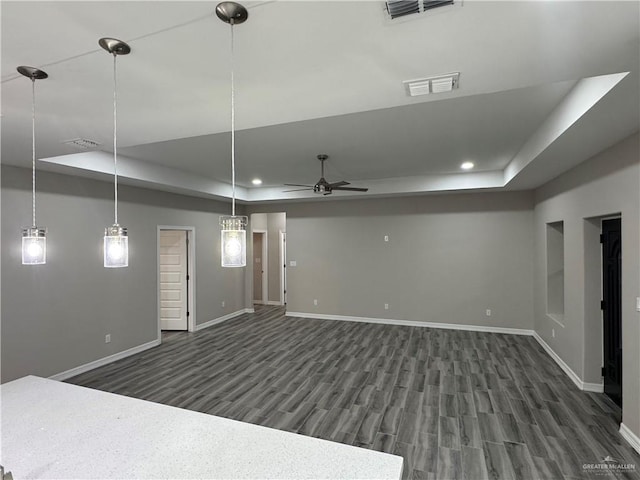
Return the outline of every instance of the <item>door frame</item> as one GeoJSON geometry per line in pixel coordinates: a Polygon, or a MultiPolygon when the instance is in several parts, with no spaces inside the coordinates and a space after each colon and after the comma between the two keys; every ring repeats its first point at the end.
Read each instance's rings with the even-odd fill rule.
{"type": "Polygon", "coordinates": [[[280,273],[280,303],[282,306],[286,306],[286,233],[281,230],[279,232],[279,257],[280,265],[279,263],[280,273]]]}
{"type": "MultiPolygon", "coordinates": [[[[262,255],[261,259],[262,265],[262,302],[257,302],[254,298],[252,303],[260,303],[266,306],[268,303],[268,265],[269,261],[268,256],[268,231],[263,229],[254,229],[252,232],[252,243],[253,241],[253,234],[262,234],[262,255]]],[[[255,252],[254,250],[253,261],[253,268],[255,268],[255,252]]],[[[251,294],[253,298],[253,290],[251,294]]]]}
{"type": "Polygon", "coordinates": [[[195,291],[196,278],[195,263],[195,227],[191,226],[157,225],[156,266],[156,275],[157,281],[156,292],[157,302],[156,300],[157,315],[157,334],[158,342],[162,340],[160,316],[161,307],[160,294],[160,239],[161,231],[174,230],[185,231],[188,243],[187,254],[187,265],[189,276],[187,283],[187,310],[188,314],[187,319],[187,332],[195,332],[196,320],[195,291]]]}

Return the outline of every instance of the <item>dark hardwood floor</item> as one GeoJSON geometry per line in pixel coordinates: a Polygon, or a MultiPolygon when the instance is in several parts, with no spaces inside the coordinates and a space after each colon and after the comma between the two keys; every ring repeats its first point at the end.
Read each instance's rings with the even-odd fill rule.
{"type": "Polygon", "coordinates": [[[523,479],[640,478],[640,457],[618,433],[619,409],[605,395],[581,392],[532,337],[464,331],[291,318],[284,316],[281,307],[258,307],[257,311],[195,333],[177,332],[163,333],[163,345],[70,379],[70,383],[334,441],[401,455],[405,459],[404,478],[427,479],[523,479]],[[636,464],[636,472],[595,472],[584,469],[583,464],[599,464],[608,456],[623,464],[636,464]]]}

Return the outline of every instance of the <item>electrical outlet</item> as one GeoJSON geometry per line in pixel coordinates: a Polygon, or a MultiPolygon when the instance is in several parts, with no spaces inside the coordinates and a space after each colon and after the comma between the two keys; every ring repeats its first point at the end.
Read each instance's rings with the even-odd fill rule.
{"type": "Polygon", "coordinates": [[[384,236],[384,241],[387,242],[389,242],[389,236],[387,235],[384,236]]]}
{"type": "Polygon", "coordinates": [[[224,309],[225,305],[225,301],[222,301],[221,304],[221,305],[224,309]]]}
{"type": "Polygon", "coordinates": [[[110,334],[106,334],[105,337],[105,343],[110,343],[111,341],[111,336],[110,334]]]}
{"type": "Polygon", "coordinates": [[[552,329],[552,338],[555,338],[555,329],[552,329]]]}
{"type": "Polygon", "coordinates": [[[291,260],[290,263],[290,267],[296,267],[297,265],[297,261],[293,260],[291,260]]]}
{"type": "Polygon", "coordinates": [[[486,316],[489,317],[492,315],[492,310],[490,309],[486,309],[486,316]]]}
{"type": "Polygon", "coordinates": [[[315,300],[313,301],[315,306],[319,305],[318,304],[318,300],[317,299],[313,299],[315,300]]]}
{"type": "Polygon", "coordinates": [[[389,304],[387,303],[384,304],[384,309],[387,310],[389,309],[389,304]]]}

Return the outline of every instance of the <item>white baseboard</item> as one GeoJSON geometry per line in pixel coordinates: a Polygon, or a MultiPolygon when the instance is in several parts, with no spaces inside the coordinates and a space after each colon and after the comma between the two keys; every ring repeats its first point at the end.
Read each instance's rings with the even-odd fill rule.
{"type": "Polygon", "coordinates": [[[268,300],[267,305],[279,306],[283,306],[282,305],[280,301],[269,301],[268,300]]]}
{"type": "Polygon", "coordinates": [[[625,439],[640,455],[640,437],[633,432],[623,423],[621,422],[619,432],[625,439]]]}
{"type": "Polygon", "coordinates": [[[61,381],[71,378],[75,376],[119,360],[144,351],[157,346],[161,343],[160,338],[129,349],[91,362],[51,376],[50,375],[49,379],[61,381]]]}
{"type": "Polygon", "coordinates": [[[285,316],[292,317],[310,318],[345,321],[380,324],[434,328],[460,330],[521,335],[534,335],[534,330],[501,327],[440,323],[406,320],[391,319],[364,317],[325,314],[301,312],[287,312],[285,316]]]}
{"type": "MultiPolygon", "coordinates": [[[[49,379],[62,381],[102,366],[144,351],[157,346],[161,344],[161,340],[157,339],[152,341],[129,349],[91,362],[60,373],[50,376],[49,379]]],[[[245,308],[196,326],[194,331],[198,331],[211,326],[217,324],[246,313],[253,313],[256,311],[252,308],[245,308]]]]}
{"type": "Polygon", "coordinates": [[[246,313],[253,313],[256,311],[252,308],[245,308],[217,318],[204,323],[196,325],[195,330],[196,332],[201,330],[212,326],[246,313]]]}
{"type": "Polygon", "coordinates": [[[569,377],[580,390],[584,390],[584,382],[580,378],[561,358],[542,338],[537,332],[534,332],[534,337],[543,348],[554,360],[560,367],[569,377]]]}
{"type": "Polygon", "coordinates": [[[603,393],[604,391],[604,387],[603,383],[593,383],[583,382],[583,388],[581,388],[585,391],[597,393],[603,393]]]}
{"type": "Polygon", "coordinates": [[[533,336],[543,348],[569,377],[580,390],[591,392],[600,393],[604,391],[603,383],[593,383],[583,382],[582,380],[560,357],[542,338],[537,332],[534,332],[533,336]]]}

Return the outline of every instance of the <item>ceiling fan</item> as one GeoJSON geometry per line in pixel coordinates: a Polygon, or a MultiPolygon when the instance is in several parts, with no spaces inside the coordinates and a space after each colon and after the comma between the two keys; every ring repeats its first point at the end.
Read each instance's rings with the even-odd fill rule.
{"type": "Polygon", "coordinates": [[[367,192],[369,188],[346,187],[351,184],[345,181],[341,181],[332,183],[327,182],[324,176],[324,162],[328,159],[328,155],[324,154],[320,154],[316,156],[321,163],[321,179],[314,185],[290,184],[285,184],[285,186],[306,187],[298,189],[288,190],[283,192],[293,192],[298,191],[311,190],[315,193],[321,194],[326,196],[331,194],[333,190],[367,192]]]}

